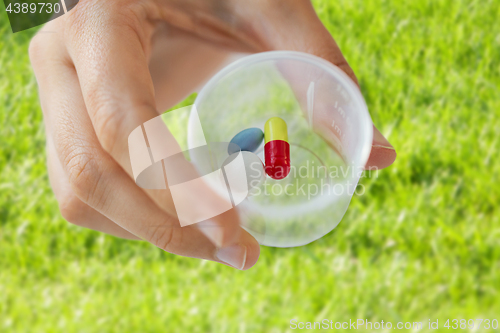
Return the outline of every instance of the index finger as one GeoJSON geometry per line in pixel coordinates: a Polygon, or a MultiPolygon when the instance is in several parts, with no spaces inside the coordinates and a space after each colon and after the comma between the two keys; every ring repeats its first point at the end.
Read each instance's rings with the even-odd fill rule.
{"type": "MultiPolygon", "coordinates": [[[[76,11],[72,11],[71,22],[67,47],[78,75],[86,108],[101,146],[130,174],[131,169],[127,146],[128,136],[134,129],[158,115],[155,103],[154,88],[148,66],[148,41],[153,30],[152,24],[146,20],[147,13],[134,2],[123,2],[117,3],[113,2],[87,2],[76,11]]],[[[197,226],[218,246],[227,245],[237,240],[241,231],[238,214],[232,209],[224,214],[216,216],[210,221],[198,223],[197,226]]],[[[176,210],[169,194],[157,196],[155,202],[171,215],[176,216],[176,210]]],[[[174,151],[181,151],[173,136],[168,135],[164,138],[174,151]]],[[[164,193],[170,193],[167,189],[164,193]]]]}

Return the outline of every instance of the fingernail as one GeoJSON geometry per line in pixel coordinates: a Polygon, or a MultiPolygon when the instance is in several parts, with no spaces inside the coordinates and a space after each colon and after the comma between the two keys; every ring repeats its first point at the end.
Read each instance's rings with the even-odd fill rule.
{"type": "Polygon", "coordinates": [[[376,127],[374,127],[373,134],[373,146],[376,146],[385,148],[395,150],[395,149],[389,142],[381,133],[376,127]]]}
{"type": "Polygon", "coordinates": [[[246,262],[247,250],[246,246],[240,245],[234,245],[219,249],[217,253],[216,252],[216,257],[220,260],[240,270],[244,268],[246,262]]]}

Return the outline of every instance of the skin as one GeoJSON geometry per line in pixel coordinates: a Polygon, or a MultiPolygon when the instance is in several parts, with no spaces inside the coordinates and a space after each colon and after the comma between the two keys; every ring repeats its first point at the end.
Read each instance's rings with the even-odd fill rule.
{"type": "MultiPolygon", "coordinates": [[[[46,129],[49,177],[63,217],[73,224],[129,239],[143,239],[170,253],[215,261],[240,269],[248,269],[257,262],[260,250],[258,242],[240,227],[237,213],[232,209],[208,222],[180,228],[169,190],[143,190],[133,182],[126,138],[133,129],[176,104],[198,88],[237,52],[250,53],[274,50],[293,50],[315,54],[337,65],[356,82],[356,78],[333,38],[320,22],[309,0],[93,0],[82,0],[71,12],[48,23],[33,39],[30,45],[30,57],[37,80],[46,129]]],[[[394,163],[396,151],[375,127],[373,147],[367,166],[382,168],[394,163]]],[[[178,144],[170,138],[172,146],[178,144]]]]}

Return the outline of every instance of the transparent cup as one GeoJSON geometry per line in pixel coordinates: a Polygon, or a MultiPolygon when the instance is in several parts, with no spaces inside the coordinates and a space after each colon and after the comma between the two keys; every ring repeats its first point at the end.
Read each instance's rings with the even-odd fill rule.
{"type": "MultiPolygon", "coordinates": [[[[342,70],[323,59],[309,54],[287,51],[273,51],[247,56],[225,67],[206,84],[197,96],[194,109],[189,120],[187,144],[190,149],[190,160],[201,173],[206,173],[205,164],[198,162],[194,147],[200,123],[208,147],[212,143],[229,142],[238,133],[246,128],[257,127],[263,130],[266,120],[272,117],[281,117],[287,123],[291,160],[291,172],[285,179],[275,180],[265,175],[253,184],[246,198],[237,206],[243,227],[263,245],[279,247],[289,247],[307,244],[325,235],[337,226],[346,212],[370,153],[373,135],[372,123],[364,100],[357,86],[342,70]]],[[[254,153],[264,162],[264,142],[254,153]]]]}

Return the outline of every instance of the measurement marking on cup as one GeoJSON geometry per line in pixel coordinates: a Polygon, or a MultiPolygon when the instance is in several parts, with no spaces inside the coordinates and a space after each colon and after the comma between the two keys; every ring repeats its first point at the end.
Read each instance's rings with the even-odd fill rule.
{"type": "Polygon", "coordinates": [[[345,119],[345,122],[342,122],[341,119],[337,118],[337,122],[333,118],[331,125],[333,131],[337,133],[340,140],[348,146],[349,146],[349,142],[345,142],[346,135],[345,130],[349,132],[353,130],[352,125],[351,118],[348,116],[345,108],[347,107],[347,111],[349,111],[349,107],[351,107],[351,102],[350,98],[348,94],[342,86],[338,83],[336,91],[340,94],[343,99],[341,107],[338,100],[335,101],[334,106],[334,110],[339,114],[342,119],[345,119]],[[340,127],[345,127],[343,132],[340,127]]]}
{"type": "Polygon", "coordinates": [[[307,95],[307,107],[309,123],[309,126],[312,130],[313,126],[313,118],[314,98],[314,91],[315,83],[312,81],[311,81],[308,88],[307,95]]]}
{"type": "Polygon", "coordinates": [[[340,93],[345,100],[346,102],[350,102],[350,98],[346,91],[343,88],[340,84],[337,84],[337,91],[340,92],[340,93]]]}
{"type": "Polygon", "coordinates": [[[337,132],[340,137],[342,137],[342,132],[339,127],[340,126],[335,125],[335,120],[333,120],[332,123],[332,125],[331,125],[333,129],[337,132]]]}
{"type": "Polygon", "coordinates": [[[339,106],[338,105],[338,101],[335,101],[335,103],[334,107],[337,111],[342,117],[343,118],[345,119],[346,118],[346,114],[343,108],[339,106]]]}

